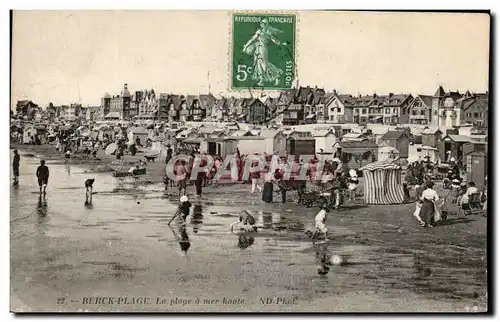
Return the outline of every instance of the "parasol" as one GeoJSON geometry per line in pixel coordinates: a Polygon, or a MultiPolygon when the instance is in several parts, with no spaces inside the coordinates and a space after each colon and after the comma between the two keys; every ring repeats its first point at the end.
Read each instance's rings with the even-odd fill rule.
{"type": "Polygon", "coordinates": [[[117,144],[116,143],[112,143],[108,145],[105,150],[105,154],[108,155],[113,155],[116,151],[118,148],[117,144]]]}

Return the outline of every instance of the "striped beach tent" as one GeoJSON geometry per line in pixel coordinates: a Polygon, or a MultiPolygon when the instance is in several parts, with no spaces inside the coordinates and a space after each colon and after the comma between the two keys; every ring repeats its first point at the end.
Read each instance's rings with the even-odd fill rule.
{"type": "Polygon", "coordinates": [[[365,166],[360,169],[363,173],[364,185],[364,199],[366,204],[400,204],[404,202],[404,194],[402,180],[402,171],[400,166],[391,162],[385,161],[378,161],[365,166]]]}

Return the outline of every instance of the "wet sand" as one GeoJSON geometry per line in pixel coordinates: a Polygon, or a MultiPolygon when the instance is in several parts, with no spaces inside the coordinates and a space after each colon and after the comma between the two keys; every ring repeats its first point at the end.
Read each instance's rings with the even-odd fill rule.
{"type": "MultiPolygon", "coordinates": [[[[452,217],[449,224],[431,229],[421,229],[412,217],[413,205],[367,206],[357,201],[329,214],[328,225],[332,238],[324,246],[329,253],[349,256],[346,266],[332,266],[329,275],[319,276],[316,271],[315,249],[304,231],[312,228],[317,209],[301,207],[293,203],[262,204],[259,194],[250,194],[248,184],[205,189],[203,198],[190,197],[196,206],[195,213],[189,217],[186,231],[191,245],[185,254],[177,237],[184,235],[179,222],[175,220],[171,228],[167,224],[176,209],[177,199],[174,190],[165,195],[161,184],[138,184],[130,178],[119,180],[106,173],[87,173],[89,166],[61,164],[60,156],[51,157],[46,150],[51,174],[47,197],[40,202],[34,174],[39,159],[22,155],[20,186],[11,189],[11,310],[19,312],[33,311],[100,312],[154,311],[269,312],[326,311],[334,312],[406,311],[461,312],[476,309],[483,312],[486,308],[487,272],[486,241],[486,218],[475,216],[464,218],[452,217]],[[258,224],[266,228],[255,234],[252,246],[242,249],[239,236],[230,233],[229,226],[243,208],[252,212],[258,219],[258,224]],[[83,182],[90,176],[96,178],[92,207],[85,207],[83,182]],[[95,304],[96,297],[114,297],[115,304],[95,304]]],[[[43,154],[36,146],[35,154],[43,154]]]]}

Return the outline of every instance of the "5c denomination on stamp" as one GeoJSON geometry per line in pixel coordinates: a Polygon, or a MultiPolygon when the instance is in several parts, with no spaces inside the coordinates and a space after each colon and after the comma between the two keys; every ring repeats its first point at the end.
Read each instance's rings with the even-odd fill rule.
{"type": "Polygon", "coordinates": [[[296,16],[292,14],[245,14],[232,14],[232,40],[231,89],[237,89],[260,88],[268,90],[291,89],[295,75],[295,56],[296,16]]]}

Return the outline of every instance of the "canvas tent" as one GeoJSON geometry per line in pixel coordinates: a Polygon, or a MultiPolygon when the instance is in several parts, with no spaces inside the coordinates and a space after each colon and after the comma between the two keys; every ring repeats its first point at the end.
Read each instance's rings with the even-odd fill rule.
{"type": "Polygon", "coordinates": [[[402,180],[401,176],[402,172],[401,167],[390,162],[384,161],[380,161],[371,163],[359,169],[363,172],[364,186],[364,199],[366,204],[400,204],[404,202],[404,196],[402,180]]]}

